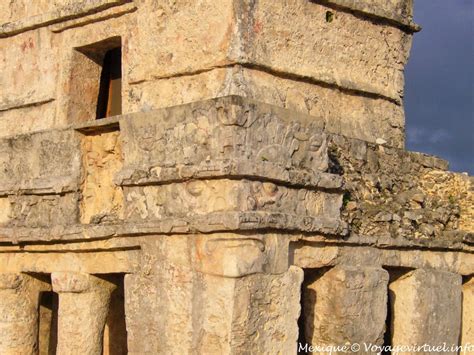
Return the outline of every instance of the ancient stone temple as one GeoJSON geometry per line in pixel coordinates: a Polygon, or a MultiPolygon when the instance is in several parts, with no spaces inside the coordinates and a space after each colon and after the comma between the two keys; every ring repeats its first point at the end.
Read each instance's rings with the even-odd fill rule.
{"type": "Polygon", "coordinates": [[[375,354],[378,346],[445,345],[453,355],[458,345],[474,343],[474,202],[472,177],[447,171],[447,163],[438,158],[404,150],[403,75],[414,33],[420,29],[412,20],[411,0],[0,0],[0,354],[270,354],[323,353],[318,347],[351,345],[352,353],[375,354]]]}

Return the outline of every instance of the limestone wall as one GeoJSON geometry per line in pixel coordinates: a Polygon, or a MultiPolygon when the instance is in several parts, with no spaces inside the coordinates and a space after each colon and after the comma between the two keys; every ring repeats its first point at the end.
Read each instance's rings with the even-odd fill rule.
{"type": "Polygon", "coordinates": [[[328,131],[371,141],[381,137],[394,146],[403,147],[404,114],[403,109],[403,71],[411,44],[411,34],[418,29],[411,22],[410,8],[401,1],[386,2],[372,1],[364,5],[343,1],[319,1],[293,0],[281,5],[277,2],[229,0],[217,2],[201,1],[158,2],[145,0],[127,1],[38,1],[33,4],[24,1],[6,2],[1,4],[0,37],[1,86],[9,88],[0,93],[0,131],[2,136],[56,127],[63,127],[70,123],[93,119],[101,62],[92,62],[84,48],[117,37],[122,46],[123,98],[123,113],[130,113],[234,94],[248,97],[315,116],[327,125],[328,131]]]}
{"type": "Polygon", "coordinates": [[[447,344],[450,354],[459,345],[472,343],[473,208],[473,178],[447,171],[447,163],[435,157],[404,151],[403,74],[413,33],[419,29],[412,21],[412,2],[400,0],[236,1],[67,0],[61,1],[4,1],[0,3],[0,293],[0,354],[291,354],[308,352],[308,346],[361,345],[352,353],[379,354],[382,346],[447,344]],[[122,49],[122,116],[95,119],[104,52],[118,46],[122,49]]]}
{"type": "Polygon", "coordinates": [[[169,108],[80,123],[63,130],[52,130],[0,139],[0,145],[13,159],[5,159],[1,194],[0,269],[7,281],[0,292],[15,294],[10,307],[16,307],[25,291],[12,280],[33,278],[31,282],[44,282],[46,291],[33,287],[27,295],[47,292],[58,297],[60,303],[44,304],[51,316],[39,316],[31,310],[28,323],[13,329],[5,322],[0,325],[8,330],[0,341],[4,353],[15,353],[10,337],[31,329],[31,321],[43,331],[20,346],[33,349],[49,346],[94,354],[126,346],[130,354],[163,353],[296,353],[298,340],[301,344],[332,345],[349,342],[371,343],[375,346],[445,341],[455,347],[462,333],[465,345],[471,320],[460,308],[471,305],[470,279],[474,271],[470,201],[473,197],[469,177],[444,171],[446,163],[435,158],[328,133],[308,115],[239,97],[226,97],[169,108]],[[56,142],[63,165],[55,163],[45,142],[56,142]],[[125,326],[114,331],[106,319],[117,316],[125,326]],[[94,313],[79,316],[77,305],[91,305],[94,313]],[[442,321],[439,326],[429,316],[435,310],[442,321]],[[47,320],[58,318],[58,334],[47,320]],[[433,324],[429,331],[424,327],[427,319],[433,324]],[[444,329],[449,327],[449,337],[443,339],[444,329]],[[448,299],[450,308],[438,307],[448,299]]]}

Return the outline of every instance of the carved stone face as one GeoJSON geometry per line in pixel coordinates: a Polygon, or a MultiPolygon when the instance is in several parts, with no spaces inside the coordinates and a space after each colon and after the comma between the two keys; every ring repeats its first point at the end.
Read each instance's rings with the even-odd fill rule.
{"type": "Polygon", "coordinates": [[[205,273],[230,277],[240,277],[246,275],[263,272],[267,258],[265,254],[265,243],[257,238],[234,236],[229,237],[211,237],[207,240],[203,240],[198,244],[197,253],[201,271],[205,273]]]}
{"type": "Polygon", "coordinates": [[[247,275],[258,273],[281,273],[288,269],[288,241],[284,236],[278,235],[252,235],[226,234],[216,235],[201,235],[196,237],[195,260],[196,270],[204,273],[226,277],[241,277],[247,275]]]}

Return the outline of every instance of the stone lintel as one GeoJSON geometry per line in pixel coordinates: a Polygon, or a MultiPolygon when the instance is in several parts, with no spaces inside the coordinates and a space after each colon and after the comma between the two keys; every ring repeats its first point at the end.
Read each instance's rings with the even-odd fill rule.
{"type": "Polygon", "coordinates": [[[450,250],[448,246],[442,250],[435,244],[431,246],[404,245],[379,247],[361,244],[361,245],[352,244],[348,245],[332,243],[328,244],[322,243],[318,243],[308,244],[298,242],[289,246],[293,256],[294,264],[302,268],[319,268],[338,265],[338,264],[349,265],[377,266],[381,267],[398,268],[400,267],[418,269],[416,268],[430,268],[438,270],[444,270],[463,275],[470,275],[474,273],[474,268],[473,251],[469,248],[463,251],[462,248],[450,250]]]}

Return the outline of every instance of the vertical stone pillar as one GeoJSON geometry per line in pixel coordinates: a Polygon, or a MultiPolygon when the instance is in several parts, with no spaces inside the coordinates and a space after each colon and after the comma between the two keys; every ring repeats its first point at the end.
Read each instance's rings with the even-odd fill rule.
{"type": "MultiPolygon", "coordinates": [[[[369,343],[383,345],[384,332],[387,309],[387,288],[389,277],[387,270],[379,268],[364,268],[339,265],[326,272],[314,280],[306,280],[303,289],[303,316],[305,340],[309,345],[317,346],[342,345],[348,343],[369,343]]],[[[360,353],[367,353],[361,344],[360,353]]]]}
{"type": "Polygon", "coordinates": [[[474,277],[471,277],[468,281],[464,283],[462,293],[462,321],[461,344],[464,345],[474,345],[474,277]]]}
{"type": "Polygon", "coordinates": [[[298,324],[301,284],[303,280],[303,270],[294,266],[288,267],[288,255],[282,252],[278,257],[279,251],[288,249],[288,243],[281,245],[283,236],[253,236],[221,233],[213,235],[172,236],[142,243],[144,258],[140,273],[125,275],[125,307],[129,354],[139,355],[149,354],[295,354],[297,350],[298,324]]]}
{"type": "Polygon", "coordinates": [[[36,354],[38,350],[38,308],[40,293],[49,289],[51,285],[34,277],[24,274],[6,274],[0,274],[0,354],[4,355],[31,354],[36,354]]]}
{"type": "Polygon", "coordinates": [[[58,325],[58,337],[57,354],[61,355],[65,354],[98,355],[102,354],[104,329],[109,309],[111,294],[116,286],[113,283],[92,275],[80,273],[53,273],[51,276],[52,280],[53,290],[59,294],[58,325]]]}
{"type": "Polygon", "coordinates": [[[458,344],[460,334],[461,314],[461,275],[436,270],[418,269],[402,276],[390,284],[389,291],[391,314],[391,336],[392,346],[420,345],[427,344],[434,346],[446,344],[450,346],[458,344]]]}

